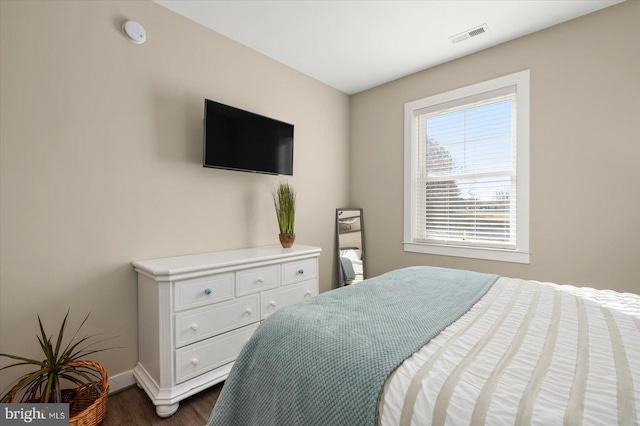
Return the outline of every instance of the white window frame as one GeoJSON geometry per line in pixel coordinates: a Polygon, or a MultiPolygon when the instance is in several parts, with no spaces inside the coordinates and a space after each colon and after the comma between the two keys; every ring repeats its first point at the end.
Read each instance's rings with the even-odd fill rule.
{"type": "Polygon", "coordinates": [[[529,237],[529,129],[530,73],[528,69],[519,72],[410,102],[405,104],[404,115],[405,120],[404,137],[404,251],[440,255],[530,264],[529,237]],[[516,85],[516,112],[517,116],[516,167],[517,179],[516,183],[517,203],[516,220],[517,224],[516,247],[512,249],[458,246],[415,241],[413,234],[415,215],[413,210],[415,193],[414,182],[415,167],[414,142],[416,121],[414,118],[416,111],[429,107],[516,85]]]}

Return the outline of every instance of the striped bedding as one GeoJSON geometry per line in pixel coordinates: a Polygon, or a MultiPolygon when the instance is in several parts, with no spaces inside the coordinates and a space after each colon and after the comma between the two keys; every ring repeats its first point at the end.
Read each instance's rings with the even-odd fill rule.
{"type": "Polygon", "coordinates": [[[473,308],[401,364],[387,379],[379,403],[379,422],[383,425],[461,425],[476,424],[505,425],[518,424],[553,425],[567,424],[610,425],[638,425],[640,420],[640,296],[607,291],[520,280],[501,277],[473,308]]]}

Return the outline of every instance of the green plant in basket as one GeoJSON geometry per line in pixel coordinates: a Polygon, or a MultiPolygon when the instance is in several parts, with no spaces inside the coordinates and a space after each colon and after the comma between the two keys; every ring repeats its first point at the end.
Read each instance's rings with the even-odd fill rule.
{"type": "Polygon", "coordinates": [[[69,342],[63,346],[63,342],[69,315],[68,310],[58,332],[55,342],[46,333],[40,317],[38,316],[40,335],[36,336],[42,350],[43,360],[33,359],[15,355],[0,353],[0,356],[19,361],[19,362],[3,367],[0,371],[13,367],[24,366],[34,366],[36,370],[25,374],[17,379],[0,398],[0,402],[31,402],[52,403],[69,402],[73,397],[74,392],[63,392],[62,386],[66,382],[81,387],[98,381],[102,378],[96,369],[78,362],[89,355],[113,348],[92,349],[95,345],[110,339],[93,340],[100,334],[78,337],[78,333],[89,317],[88,313],[69,342]]]}
{"type": "Polygon", "coordinates": [[[280,183],[274,192],[273,196],[277,220],[280,232],[280,240],[283,247],[291,247],[295,238],[294,228],[295,222],[295,209],[296,195],[292,186],[288,183],[280,183]]]}

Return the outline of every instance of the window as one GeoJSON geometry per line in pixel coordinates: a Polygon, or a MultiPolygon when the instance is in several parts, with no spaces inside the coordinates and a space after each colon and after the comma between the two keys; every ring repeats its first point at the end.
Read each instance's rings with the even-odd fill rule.
{"type": "Polygon", "coordinates": [[[525,263],[529,263],[529,163],[529,71],[527,70],[405,104],[405,193],[404,244],[405,251],[525,263]]]}

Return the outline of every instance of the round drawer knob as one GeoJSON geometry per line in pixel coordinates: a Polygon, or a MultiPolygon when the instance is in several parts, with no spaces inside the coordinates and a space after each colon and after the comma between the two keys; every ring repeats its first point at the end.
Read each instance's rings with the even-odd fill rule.
{"type": "Polygon", "coordinates": [[[262,283],[264,282],[264,278],[260,277],[258,277],[257,280],[258,283],[262,283]]]}
{"type": "Polygon", "coordinates": [[[251,314],[252,313],[252,309],[250,308],[248,308],[244,311],[248,314],[251,314]]]}
{"type": "Polygon", "coordinates": [[[304,269],[299,269],[298,272],[298,274],[302,275],[303,273],[304,275],[304,269]]]}
{"type": "Polygon", "coordinates": [[[208,295],[212,293],[212,290],[210,288],[206,288],[204,291],[205,294],[208,295]]]}
{"type": "Polygon", "coordinates": [[[199,327],[197,323],[193,323],[192,325],[191,323],[191,329],[193,330],[197,330],[199,327]]]}
{"type": "Polygon", "coordinates": [[[269,305],[270,306],[274,307],[276,306],[276,302],[275,301],[271,301],[269,305]]]}
{"type": "Polygon", "coordinates": [[[312,295],[311,291],[307,291],[305,294],[305,297],[311,296],[312,295]]]}
{"type": "Polygon", "coordinates": [[[200,361],[196,358],[193,358],[192,357],[191,362],[193,365],[197,365],[199,362],[200,361]]]}

